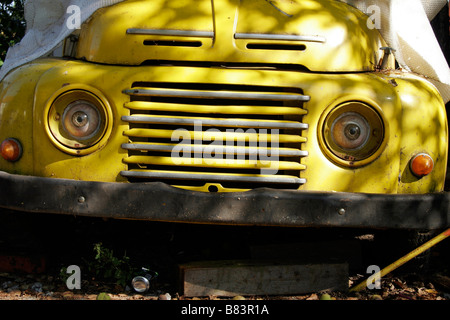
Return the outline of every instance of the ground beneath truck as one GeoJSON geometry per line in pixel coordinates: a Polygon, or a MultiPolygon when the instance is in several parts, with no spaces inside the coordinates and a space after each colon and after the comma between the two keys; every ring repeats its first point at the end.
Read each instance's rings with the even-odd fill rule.
{"type": "MultiPolygon", "coordinates": [[[[215,261],[260,258],[261,256],[278,258],[283,257],[326,262],[338,258],[349,261],[348,285],[351,287],[367,279],[366,268],[383,249],[378,247],[373,233],[350,230],[320,230],[262,227],[212,226],[95,219],[54,215],[37,215],[21,213],[7,213],[2,215],[0,247],[0,300],[96,300],[100,299],[125,300],[320,300],[450,300],[450,267],[449,244],[445,240],[434,247],[429,256],[429,263],[427,269],[412,269],[405,265],[381,279],[381,288],[356,292],[323,290],[293,295],[270,295],[225,297],[217,296],[185,297],[179,289],[179,265],[185,262],[207,260],[215,261]],[[130,279],[142,266],[154,273],[149,292],[137,293],[130,287],[130,279]],[[69,289],[66,282],[68,277],[67,268],[70,264],[80,266],[82,276],[80,289],[69,289]]],[[[391,262],[386,251],[384,260],[391,262]]]]}

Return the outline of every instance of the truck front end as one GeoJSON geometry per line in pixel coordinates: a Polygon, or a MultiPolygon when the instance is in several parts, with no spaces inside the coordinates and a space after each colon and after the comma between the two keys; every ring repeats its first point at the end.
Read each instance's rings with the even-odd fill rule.
{"type": "Polygon", "coordinates": [[[149,1],[133,0],[100,9],[76,32],[65,40],[63,57],[49,57],[37,59],[10,72],[0,84],[0,137],[3,157],[0,162],[1,207],[25,211],[60,213],[90,216],[176,222],[317,227],[321,226],[417,229],[437,229],[448,225],[448,195],[443,192],[447,165],[447,121],[444,103],[437,89],[423,77],[397,70],[394,57],[377,30],[368,26],[366,15],[347,4],[327,0],[283,1],[195,1],[149,1]]]}

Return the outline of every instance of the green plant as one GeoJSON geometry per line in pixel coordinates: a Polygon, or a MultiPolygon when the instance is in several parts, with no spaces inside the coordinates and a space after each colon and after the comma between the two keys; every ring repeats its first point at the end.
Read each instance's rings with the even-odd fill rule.
{"type": "Polygon", "coordinates": [[[65,266],[60,268],[60,271],[58,276],[60,280],[64,283],[66,283],[67,280],[70,275],[67,272],[67,266],[66,268],[65,266]]]}
{"type": "Polygon", "coordinates": [[[95,243],[93,248],[95,254],[93,262],[87,262],[88,271],[99,280],[107,281],[111,281],[122,286],[127,285],[137,269],[132,266],[130,262],[130,259],[125,252],[122,258],[118,258],[114,256],[113,250],[104,247],[102,243],[95,243]]]}

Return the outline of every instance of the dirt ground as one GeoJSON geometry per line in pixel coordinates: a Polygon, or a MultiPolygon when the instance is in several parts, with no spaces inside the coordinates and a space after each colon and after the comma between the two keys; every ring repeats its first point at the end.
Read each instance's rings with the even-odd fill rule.
{"type": "MultiPolygon", "coordinates": [[[[348,284],[350,288],[367,279],[365,269],[374,253],[380,251],[370,234],[356,237],[352,232],[334,233],[330,231],[268,228],[186,225],[122,221],[110,221],[50,215],[44,216],[5,214],[0,225],[0,257],[0,300],[228,300],[431,300],[450,300],[450,260],[448,238],[435,246],[429,255],[429,262],[426,270],[410,268],[406,264],[382,278],[380,288],[362,290],[358,292],[324,290],[293,295],[220,297],[214,296],[185,298],[180,290],[177,265],[188,261],[240,259],[250,259],[254,248],[263,248],[264,255],[270,255],[272,246],[277,243],[278,248],[294,248],[297,243],[320,241],[326,250],[317,252],[317,245],[309,252],[293,250],[284,252],[291,258],[305,257],[312,253],[328,255],[332,252],[338,252],[350,261],[348,284]],[[130,288],[129,276],[125,282],[93,272],[88,267],[96,264],[94,245],[100,243],[113,257],[115,262],[122,263],[122,269],[129,267],[145,267],[157,272],[149,292],[139,294],[130,288]],[[63,268],[70,265],[80,265],[82,272],[81,289],[68,289],[66,282],[67,276],[63,268]],[[24,260],[6,261],[21,256],[24,260]],[[343,247],[339,241],[344,241],[343,247]]],[[[382,249],[380,268],[395,261],[382,249]]]]}
{"type": "MultiPolygon", "coordinates": [[[[298,295],[256,296],[247,296],[221,297],[214,296],[204,297],[184,297],[176,292],[169,293],[162,288],[142,294],[108,283],[92,281],[87,286],[85,282],[81,290],[69,290],[63,285],[55,286],[55,279],[51,276],[35,276],[6,273],[0,273],[0,284],[5,288],[0,291],[0,300],[225,300],[355,300],[450,300],[450,290],[441,284],[450,281],[450,278],[437,274],[425,278],[415,275],[389,276],[382,280],[381,289],[365,290],[358,292],[327,291],[310,293],[298,295]]],[[[365,280],[361,277],[354,276],[349,279],[349,285],[365,280]]]]}

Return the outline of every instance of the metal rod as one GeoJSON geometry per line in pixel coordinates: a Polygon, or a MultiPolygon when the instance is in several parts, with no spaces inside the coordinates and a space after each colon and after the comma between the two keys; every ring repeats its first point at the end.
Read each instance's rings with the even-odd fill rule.
{"type": "Polygon", "coordinates": [[[127,89],[122,92],[129,95],[148,96],[170,97],[181,98],[190,98],[233,99],[260,100],[283,101],[309,101],[310,97],[306,95],[294,94],[278,94],[256,93],[241,92],[221,91],[220,92],[214,91],[173,90],[135,89],[127,89]]]}
{"type": "Polygon", "coordinates": [[[327,40],[321,36],[305,36],[301,35],[279,34],[270,34],[248,33],[235,33],[235,39],[261,40],[268,40],[291,41],[297,41],[314,42],[318,42],[323,43],[327,40]]]}
{"type": "Polygon", "coordinates": [[[210,31],[184,30],[166,29],[147,29],[133,28],[129,28],[126,32],[127,34],[144,35],[170,36],[190,37],[213,38],[214,36],[214,32],[210,31]]]}
{"type": "Polygon", "coordinates": [[[303,150],[288,148],[273,148],[251,147],[232,146],[212,145],[205,145],[201,144],[197,145],[193,144],[189,144],[185,145],[181,144],[162,144],[140,143],[128,143],[120,145],[122,148],[128,150],[164,151],[171,153],[176,146],[192,151],[194,153],[200,152],[202,153],[206,151],[213,152],[216,154],[237,154],[242,155],[259,154],[263,154],[267,155],[271,154],[275,154],[279,156],[297,156],[304,157],[308,156],[308,152],[303,150]]]}
{"type": "Polygon", "coordinates": [[[259,120],[237,119],[200,118],[200,117],[195,118],[181,117],[163,117],[140,115],[135,115],[131,116],[122,116],[123,121],[134,123],[152,123],[188,125],[195,125],[199,123],[206,126],[216,126],[237,127],[258,128],[285,129],[287,128],[296,129],[308,129],[308,125],[300,122],[288,121],[269,121],[259,120]]]}
{"type": "MultiPolygon", "coordinates": [[[[371,276],[373,278],[381,278],[392,271],[406,263],[418,255],[422,253],[446,238],[450,235],[450,228],[436,236],[404,256],[394,262],[380,271],[371,276]]],[[[349,290],[352,292],[360,291],[367,286],[367,280],[362,282],[349,290]]]]}

